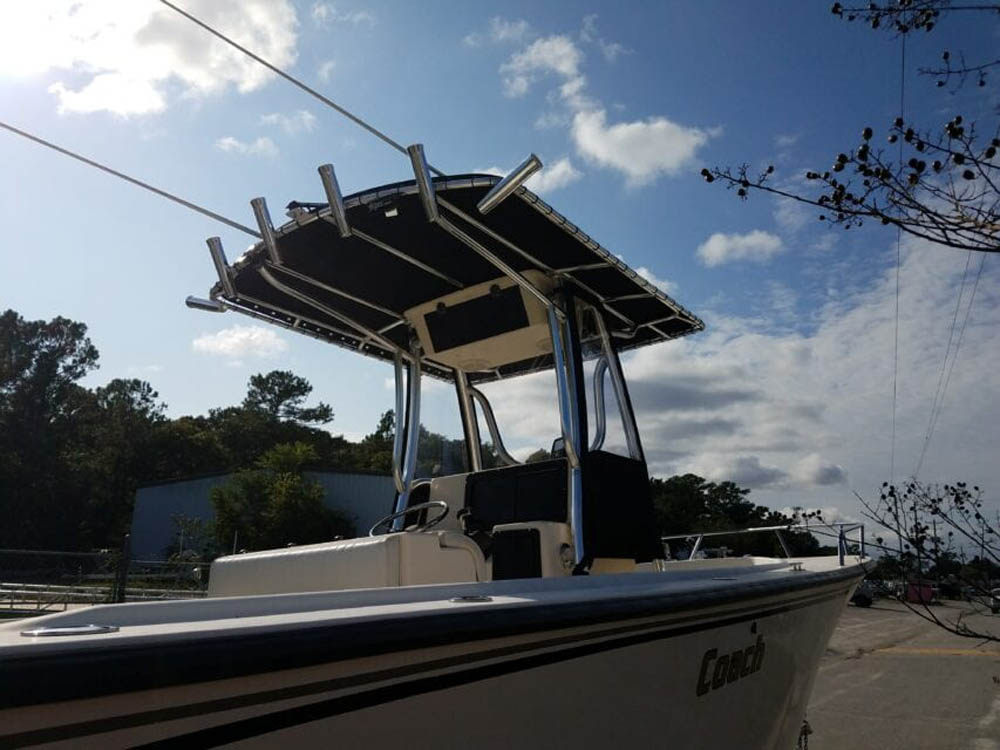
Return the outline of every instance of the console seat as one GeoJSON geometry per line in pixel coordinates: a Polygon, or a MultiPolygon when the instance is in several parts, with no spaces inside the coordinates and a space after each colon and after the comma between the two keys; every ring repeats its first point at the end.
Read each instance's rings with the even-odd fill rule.
{"type": "Polygon", "coordinates": [[[426,532],[404,532],[227,556],[218,559],[212,564],[208,590],[209,597],[255,595],[481,581],[489,577],[485,560],[479,547],[463,534],[452,531],[430,531],[426,532]]]}

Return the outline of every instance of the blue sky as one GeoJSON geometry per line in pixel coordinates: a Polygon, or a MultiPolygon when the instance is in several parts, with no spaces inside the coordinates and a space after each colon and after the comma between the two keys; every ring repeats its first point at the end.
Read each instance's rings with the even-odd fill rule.
{"type": "MultiPolygon", "coordinates": [[[[707,320],[708,330],[699,336],[640,352],[628,360],[652,471],[662,476],[691,470],[713,479],[736,479],[769,505],[836,508],[827,515],[859,516],[853,490],[869,495],[889,475],[895,295],[895,235],[882,230],[831,230],[806,211],[757,196],[745,203],[697,176],[703,165],[775,164],[777,181],[793,185],[807,169],[823,168],[869,124],[881,139],[899,109],[900,41],[833,18],[825,2],[520,3],[290,2],[283,0],[181,0],[186,7],[405,143],[424,142],[430,162],[445,171],[508,170],[533,151],[548,165],[533,186],[562,213],[707,320]]],[[[288,200],[322,200],[316,166],[332,161],[345,193],[409,177],[408,161],[343,118],[241,57],[154,1],[10,4],[0,11],[0,109],[3,120],[250,225],[249,199],[265,195],[277,223],[288,200]]],[[[102,361],[89,386],[120,376],[147,378],[176,417],[240,401],[250,374],[280,367],[305,375],[337,414],[331,430],[354,438],[369,431],[391,400],[389,368],[231,314],[213,317],[184,308],[187,294],[205,295],[214,275],[203,240],[218,234],[232,260],[251,238],[1,131],[0,216],[6,229],[0,260],[0,303],[33,320],[61,315],[86,322],[102,361]]],[[[901,251],[896,479],[912,472],[921,453],[957,301],[960,324],[972,294],[965,254],[904,240],[901,251]]],[[[997,264],[987,261],[920,477],[929,481],[969,480],[998,492],[1000,354],[992,333],[1000,319],[997,264]]],[[[955,113],[994,124],[998,88],[942,90],[914,72],[949,48],[983,60],[1000,44],[1000,23],[976,18],[907,41],[906,114],[935,126],[955,113]]],[[[548,444],[550,424],[504,413],[513,445],[548,444]]],[[[551,413],[551,398],[537,382],[511,384],[536,415],[551,413]]]]}

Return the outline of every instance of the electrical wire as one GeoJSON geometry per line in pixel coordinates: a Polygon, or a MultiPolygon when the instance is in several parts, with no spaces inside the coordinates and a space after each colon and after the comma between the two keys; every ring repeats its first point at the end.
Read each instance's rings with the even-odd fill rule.
{"type": "Polygon", "coordinates": [[[0,127],[20,136],[91,166],[181,205],[189,209],[239,230],[259,239],[261,236],[257,231],[184,199],[90,159],[13,126],[0,120],[0,127]]]}
{"type": "Polygon", "coordinates": [[[938,400],[936,412],[932,413],[927,436],[914,472],[914,479],[919,472],[926,454],[932,436],[942,409],[945,395],[958,357],[959,351],[970,316],[976,293],[988,253],[983,253],[978,271],[974,281],[969,301],[955,347],[955,351],[942,388],[940,399],[938,400]]]}
{"type": "MultiPolygon", "coordinates": [[[[952,344],[957,326],[959,312],[973,252],[969,251],[967,257],[962,279],[954,311],[947,345],[933,399],[921,454],[917,464],[918,470],[923,458],[935,419],[935,416],[941,396],[949,361],[952,344]]],[[[913,476],[916,478],[916,469],[913,476]]]]}
{"type": "MultiPolygon", "coordinates": [[[[405,147],[363,120],[271,63],[228,37],[168,0],[159,0],[163,4],[288,81],[383,141],[404,155],[408,153],[405,147]]],[[[105,172],[254,237],[260,239],[262,234],[255,230],[152,185],[137,179],[1,121],[0,127],[20,136],[105,172]]],[[[428,169],[439,176],[445,176],[444,172],[428,164],[428,169]]]]}
{"type": "MultiPolygon", "coordinates": [[[[895,312],[893,362],[890,463],[889,478],[892,485],[895,480],[896,417],[897,409],[898,371],[899,315],[900,281],[901,251],[901,228],[897,223],[895,280],[895,312]]],[[[899,116],[904,117],[905,106],[906,37],[904,33],[901,38],[900,95],[899,116]]],[[[899,146],[899,161],[902,166],[903,150],[903,143],[900,139],[899,146]]]]}
{"type": "MultiPolygon", "coordinates": [[[[270,70],[364,129],[406,156],[406,148],[364,120],[263,58],[228,37],[210,25],[184,10],[168,0],[159,0],[163,4],[270,70]]],[[[440,176],[446,174],[428,164],[431,171],[440,176]]]]}

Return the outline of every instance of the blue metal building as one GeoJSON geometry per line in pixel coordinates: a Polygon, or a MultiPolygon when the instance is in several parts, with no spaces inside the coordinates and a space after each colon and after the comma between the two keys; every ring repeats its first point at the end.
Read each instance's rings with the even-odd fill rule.
{"type": "MultiPolygon", "coordinates": [[[[150,484],[139,488],[136,495],[131,530],[131,552],[134,559],[155,560],[164,559],[166,549],[175,542],[178,530],[173,518],[178,515],[208,521],[213,519],[214,512],[210,497],[210,490],[225,483],[231,475],[219,474],[209,476],[150,484]]],[[[392,511],[395,493],[392,477],[384,475],[310,471],[305,476],[320,483],[325,491],[325,505],[345,513],[354,523],[359,534],[363,534],[378,520],[392,511]]]]}

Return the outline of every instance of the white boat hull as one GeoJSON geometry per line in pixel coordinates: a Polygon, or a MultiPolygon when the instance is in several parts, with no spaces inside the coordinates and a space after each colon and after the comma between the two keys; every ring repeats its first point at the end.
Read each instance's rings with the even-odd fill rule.
{"type": "MultiPolygon", "coordinates": [[[[179,682],[168,686],[51,702],[22,698],[21,706],[0,711],[0,746],[130,747],[150,743],[187,748],[225,746],[251,747],[298,746],[479,748],[548,747],[793,748],[820,657],[861,569],[853,566],[821,574],[789,573],[778,580],[705,583],[703,575],[657,601],[656,588],[629,586],[609,597],[609,586],[587,601],[558,592],[553,596],[530,594],[516,606],[493,607],[499,602],[450,604],[462,610],[449,639],[442,616],[426,603],[408,624],[413,649],[384,629],[385,618],[370,621],[364,654],[325,661],[332,653],[349,654],[348,644],[335,644],[317,654],[318,663],[274,669],[307,633],[285,628],[261,631],[256,672],[221,679],[179,682]],[[488,638],[490,627],[507,633],[488,638]]],[[[217,646],[202,643],[203,674],[226,670],[225,663],[213,668],[217,646]]],[[[463,587],[425,587],[425,597],[435,590],[486,592],[483,584],[463,587]]],[[[109,692],[98,671],[91,676],[95,693],[109,692]]],[[[317,626],[317,621],[299,616],[300,627],[317,626]]],[[[358,641],[358,629],[342,631],[358,641]]],[[[235,653],[231,666],[247,656],[235,653]]],[[[323,632],[335,639],[337,628],[323,632]]]]}

